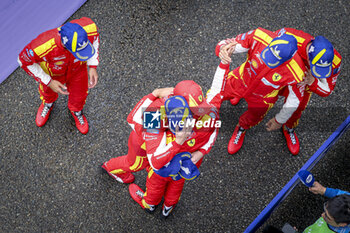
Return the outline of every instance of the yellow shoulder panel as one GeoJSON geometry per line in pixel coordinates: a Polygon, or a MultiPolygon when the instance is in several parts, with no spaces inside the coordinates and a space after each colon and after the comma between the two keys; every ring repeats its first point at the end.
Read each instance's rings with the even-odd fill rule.
{"type": "Polygon", "coordinates": [[[304,76],[304,72],[297,62],[293,59],[292,59],[287,66],[290,71],[293,75],[295,79],[298,83],[302,81],[304,76]]]}
{"type": "Polygon", "coordinates": [[[84,29],[87,33],[88,34],[92,33],[96,33],[97,31],[97,29],[96,24],[92,23],[94,24],[90,24],[83,27],[84,29]]]}
{"type": "Polygon", "coordinates": [[[259,41],[265,45],[267,46],[272,40],[273,38],[266,33],[259,29],[256,29],[254,34],[253,38],[259,41]]]}
{"type": "Polygon", "coordinates": [[[50,40],[35,48],[34,47],[34,51],[40,58],[44,56],[51,51],[56,47],[58,46],[55,43],[55,39],[53,38],[51,39],[50,40]]]}
{"type": "Polygon", "coordinates": [[[301,37],[297,36],[292,33],[288,32],[286,32],[286,34],[294,36],[297,40],[298,44],[301,45],[304,43],[305,39],[301,37]]]}
{"type": "Polygon", "coordinates": [[[335,54],[334,53],[333,66],[334,67],[335,67],[340,63],[341,59],[335,54]]]}

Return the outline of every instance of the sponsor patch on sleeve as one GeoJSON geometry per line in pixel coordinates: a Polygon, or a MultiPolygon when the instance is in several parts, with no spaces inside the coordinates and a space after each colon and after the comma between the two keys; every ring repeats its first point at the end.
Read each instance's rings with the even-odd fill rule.
{"type": "Polygon", "coordinates": [[[146,131],[147,133],[158,134],[159,134],[159,130],[157,129],[148,128],[146,131]]]}
{"type": "Polygon", "coordinates": [[[214,112],[210,112],[209,115],[213,120],[217,117],[216,116],[214,112]]]}
{"type": "Polygon", "coordinates": [[[285,34],[286,31],[285,28],[283,28],[278,32],[278,36],[280,36],[284,34],[285,34]]]}
{"type": "Polygon", "coordinates": [[[28,54],[23,53],[22,54],[21,58],[25,61],[29,63],[30,61],[31,63],[31,59],[26,55],[28,54]]]}

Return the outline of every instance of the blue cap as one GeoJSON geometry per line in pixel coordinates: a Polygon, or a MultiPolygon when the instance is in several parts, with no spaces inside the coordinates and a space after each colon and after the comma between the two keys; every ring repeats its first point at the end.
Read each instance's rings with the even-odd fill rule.
{"type": "Polygon", "coordinates": [[[168,120],[169,128],[174,134],[176,131],[176,127],[179,126],[179,130],[182,130],[183,127],[186,122],[186,119],[190,119],[192,118],[192,114],[190,110],[189,106],[185,98],[181,96],[174,96],[166,100],[164,105],[167,118],[168,120]]]}
{"type": "Polygon", "coordinates": [[[299,178],[302,182],[302,183],[308,187],[312,187],[314,183],[314,177],[309,171],[305,170],[300,170],[298,173],[299,178]]]}
{"type": "Polygon", "coordinates": [[[173,157],[173,158],[168,164],[164,166],[160,169],[158,170],[154,170],[155,173],[163,177],[167,177],[177,175],[180,170],[180,164],[181,156],[178,154],[173,157]]]}
{"type": "Polygon", "coordinates": [[[61,40],[63,44],[77,59],[81,61],[85,61],[92,57],[95,53],[95,49],[94,48],[88,39],[87,33],[79,24],[73,23],[69,23],[69,22],[65,24],[60,28],[61,40]]]}
{"type": "Polygon", "coordinates": [[[310,67],[312,74],[315,78],[326,78],[330,77],[332,69],[332,64],[334,56],[334,49],[332,45],[325,37],[321,36],[317,36],[312,42],[309,48],[308,53],[310,65],[310,67]]]}
{"type": "Polygon", "coordinates": [[[176,154],[170,162],[159,170],[154,170],[155,173],[163,177],[170,177],[174,180],[178,180],[182,178],[186,179],[187,180],[193,180],[197,178],[200,174],[199,170],[198,169],[195,164],[191,161],[191,153],[187,152],[183,152],[176,154]]]}
{"type": "Polygon", "coordinates": [[[293,57],[297,50],[297,41],[295,37],[291,35],[285,34],[282,35],[277,37],[273,39],[269,45],[261,52],[261,57],[265,64],[270,68],[275,68],[279,66],[285,62],[293,57]]]}
{"type": "Polygon", "coordinates": [[[183,159],[180,168],[179,175],[183,178],[187,180],[193,180],[197,178],[200,174],[200,173],[197,167],[192,161],[189,157],[189,159],[183,159]]]}

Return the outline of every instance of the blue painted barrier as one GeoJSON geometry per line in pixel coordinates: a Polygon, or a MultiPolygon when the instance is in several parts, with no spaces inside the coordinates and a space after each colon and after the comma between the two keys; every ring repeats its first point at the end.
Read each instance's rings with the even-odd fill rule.
{"type": "MultiPolygon", "coordinates": [[[[264,209],[252,223],[245,229],[244,233],[251,233],[255,232],[258,228],[264,224],[264,223],[275,209],[290,193],[300,181],[297,172],[293,177],[282,189],[274,198],[264,209]]],[[[314,154],[304,165],[300,170],[311,170],[324,156],[327,152],[350,127],[350,114],[346,120],[342,123],[314,154]]]]}

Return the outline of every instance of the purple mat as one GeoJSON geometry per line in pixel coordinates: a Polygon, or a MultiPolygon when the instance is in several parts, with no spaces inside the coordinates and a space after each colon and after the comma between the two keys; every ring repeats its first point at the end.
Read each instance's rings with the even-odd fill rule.
{"type": "Polygon", "coordinates": [[[59,26],[65,22],[70,16],[86,2],[86,0],[0,0],[0,30],[1,34],[0,39],[1,50],[0,57],[0,83],[4,81],[18,66],[17,57],[20,51],[33,39],[42,32],[59,26]]]}

